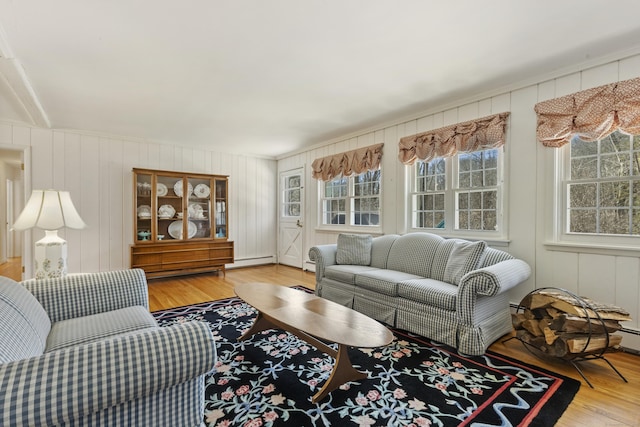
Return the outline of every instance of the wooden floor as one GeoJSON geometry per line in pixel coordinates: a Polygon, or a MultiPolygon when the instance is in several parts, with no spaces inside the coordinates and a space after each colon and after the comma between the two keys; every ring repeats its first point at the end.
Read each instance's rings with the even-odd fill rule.
{"type": "MultiPolygon", "coordinates": [[[[593,389],[588,386],[573,367],[565,362],[541,360],[528,352],[518,341],[514,340],[505,343],[499,340],[491,346],[490,350],[579,380],[583,383],[577,395],[557,425],[568,427],[580,426],[617,427],[623,426],[640,427],[640,356],[627,353],[614,353],[606,356],[626,378],[630,382],[626,383],[603,361],[589,361],[581,364],[583,371],[593,385],[593,389]]],[[[154,279],[149,281],[149,295],[150,307],[152,311],[192,304],[234,296],[233,288],[237,283],[256,282],[274,283],[286,286],[301,285],[313,289],[315,284],[315,274],[290,267],[275,265],[227,270],[226,275],[205,274],[165,279],[154,279]]],[[[0,275],[20,278],[19,268],[7,266],[8,263],[0,265],[0,275]]]]}

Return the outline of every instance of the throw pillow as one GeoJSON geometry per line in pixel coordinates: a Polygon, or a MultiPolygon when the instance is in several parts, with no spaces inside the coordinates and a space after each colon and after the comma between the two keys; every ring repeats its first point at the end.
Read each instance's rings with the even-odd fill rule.
{"type": "Polygon", "coordinates": [[[336,260],[337,264],[362,265],[369,265],[371,261],[372,235],[343,234],[339,234],[337,242],[337,247],[336,260]]]}
{"type": "Polygon", "coordinates": [[[481,260],[486,247],[486,242],[482,241],[474,242],[455,242],[447,261],[444,273],[443,281],[453,284],[458,285],[462,277],[467,273],[477,268],[481,260]]]}

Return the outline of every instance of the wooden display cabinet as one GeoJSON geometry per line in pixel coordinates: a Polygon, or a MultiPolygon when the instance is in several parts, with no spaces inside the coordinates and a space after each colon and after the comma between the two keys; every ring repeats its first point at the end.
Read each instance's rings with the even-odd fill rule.
{"type": "Polygon", "coordinates": [[[225,265],[234,262],[234,245],[228,238],[228,176],[197,174],[134,168],[133,172],[134,178],[134,243],[131,247],[131,268],[143,268],[149,278],[220,270],[225,271],[225,265]]]}

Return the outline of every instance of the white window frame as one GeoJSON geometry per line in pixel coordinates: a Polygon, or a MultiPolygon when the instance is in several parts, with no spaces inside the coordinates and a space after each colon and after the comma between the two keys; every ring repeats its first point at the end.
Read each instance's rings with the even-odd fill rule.
{"type": "MultiPolygon", "coordinates": [[[[318,223],[317,227],[319,230],[338,231],[364,232],[371,233],[381,233],[382,229],[383,207],[383,175],[382,168],[378,168],[380,173],[379,186],[380,190],[378,195],[380,207],[378,225],[358,225],[350,223],[353,216],[353,207],[356,197],[354,193],[355,183],[355,178],[361,174],[348,176],[343,178],[348,180],[347,187],[347,191],[345,213],[345,224],[323,224],[324,216],[323,207],[325,200],[325,181],[318,180],[318,223]]],[[[344,177],[340,176],[330,181],[344,177]]]]}
{"type": "Polygon", "coordinates": [[[632,247],[637,249],[640,244],[640,236],[628,235],[616,235],[592,233],[578,233],[569,231],[569,194],[568,190],[569,186],[573,181],[570,180],[571,166],[571,144],[567,143],[562,147],[557,150],[557,162],[558,166],[555,177],[555,188],[558,195],[555,202],[555,215],[558,220],[555,231],[555,243],[607,249],[624,248],[632,247]]]}
{"type": "Polygon", "coordinates": [[[416,227],[414,220],[416,195],[423,194],[416,191],[417,165],[407,166],[410,196],[407,200],[407,224],[411,232],[427,232],[449,237],[502,241],[507,239],[507,229],[505,209],[506,203],[505,177],[506,173],[504,166],[505,147],[498,147],[497,170],[497,182],[495,188],[497,192],[496,211],[496,230],[476,230],[458,229],[454,226],[457,222],[457,200],[459,192],[474,191],[459,188],[459,159],[458,154],[445,158],[445,177],[446,181],[444,190],[445,198],[445,223],[444,228],[436,228],[416,227]]]}

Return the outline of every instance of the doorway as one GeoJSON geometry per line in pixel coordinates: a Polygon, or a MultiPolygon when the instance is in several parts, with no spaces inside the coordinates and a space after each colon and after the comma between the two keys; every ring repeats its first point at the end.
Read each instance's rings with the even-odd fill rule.
{"type": "Polygon", "coordinates": [[[278,262],[292,267],[303,268],[304,204],[304,168],[296,169],[280,173],[279,186],[279,228],[278,251],[278,262]]]}
{"type": "Polygon", "coordinates": [[[21,211],[24,205],[25,177],[23,165],[24,163],[25,151],[20,149],[0,147],[0,198],[5,206],[0,213],[0,220],[3,225],[0,231],[0,263],[6,271],[11,271],[11,277],[19,280],[22,276],[22,267],[24,259],[24,233],[11,230],[14,221],[21,211]],[[20,277],[14,277],[16,272],[19,272],[20,277]]]}

